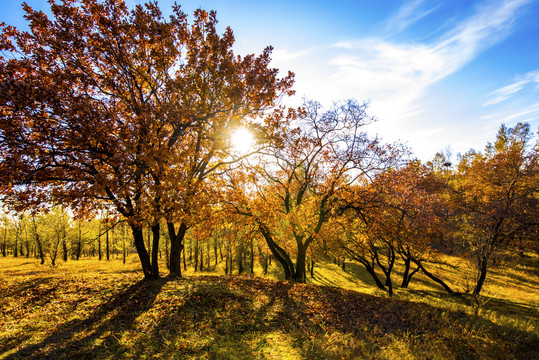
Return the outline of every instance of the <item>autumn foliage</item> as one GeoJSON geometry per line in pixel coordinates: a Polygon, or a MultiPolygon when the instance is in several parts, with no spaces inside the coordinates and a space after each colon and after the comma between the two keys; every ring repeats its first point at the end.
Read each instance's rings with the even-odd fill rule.
{"type": "MultiPolygon", "coordinates": [[[[254,272],[256,258],[266,274],[272,260],[279,264],[283,278],[304,283],[318,261],[335,261],[345,266],[347,260],[360,264],[380,289],[394,295],[396,267],[403,265],[399,286],[406,289],[420,272],[451,294],[470,291],[478,296],[492,267],[503,262],[519,262],[538,247],[538,146],[528,125],[502,126],[494,142],[482,152],[472,151],[459,157],[457,165],[440,153],[429,164],[414,160],[402,145],[384,143],[366,131],[374,119],[368,112],[368,104],[353,100],[341,101],[328,108],[308,99],[298,108],[286,108],[279,101],[292,93],[293,73],[282,77],[270,66],[271,46],[258,55],[237,56],[233,52],[234,36],[230,28],[218,35],[216,13],[196,10],[191,21],[176,5],[167,20],[155,2],[130,8],[121,0],[72,0],[59,3],[51,1],[51,17],[24,5],[31,31],[25,32],[2,23],[0,42],[0,197],[9,210],[21,212],[19,218],[4,216],[2,256],[34,253],[44,263],[47,254],[54,265],[58,255],[79,259],[85,243],[79,221],[77,241],[67,241],[68,234],[77,234],[73,219],[109,218],[99,223],[95,240],[101,250],[101,239],[117,226],[129,226],[146,280],[160,277],[159,256],[164,252],[169,273],[180,277],[188,262],[197,272],[224,262],[225,274],[254,272]],[[435,267],[450,255],[474,265],[473,283],[466,288],[450,283],[435,267]],[[230,137],[239,128],[250,130],[257,142],[245,155],[235,150],[230,137]],[[40,226],[47,210],[51,216],[53,226],[40,226]],[[31,229],[30,236],[21,237],[22,229],[31,229]]],[[[95,241],[86,239],[86,254],[94,254],[95,241]]]]}
{"type": "Polygon", "coordinates": [[[66,204],[80,215],[92,211],[101,200],[110,203],[130,224],[145,277],[159,277],[156,258],[150,259],[142,239],[143,223],[154,227],[154,248],[159,244],[159,223],[163,219],[167,222],[171,240],[171,273],[180,273],[178,261],[185,229],[191,225],[191,214],[204,207],[204,179],[229,162],[229,131],[234,127],[247,125],[273,107],[280,96],[290,93],[293,75],[277,78],[277,70],[269,67],[271,48],[267,48],[261,55],[235,56],[231,49],[235,38],[228,27],[223,35],[216,34],[216,13],[197,10],[191,26],[179,6],[174,6],[171,18],[166,21],[155,2],[129,10],[123,0],[51,2],[52,19],[25,5],[26,17],[30,25],[30,33],[2,24],[0,71],[0,87],[2,156],[0,168],[3,199],[17,209],[53,203],[66,204]]]}

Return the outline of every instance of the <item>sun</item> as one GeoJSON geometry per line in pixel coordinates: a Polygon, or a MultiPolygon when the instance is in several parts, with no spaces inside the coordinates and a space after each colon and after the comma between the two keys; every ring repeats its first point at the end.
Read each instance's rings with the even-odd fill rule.
{"type": "Polygon", "coordinates": [[[231,140],[234,150],[240,153],[244,154],[250,151],[254,143],[254,138],[252,134],[248,129],[244,128],[239,128],[232,133],[231,140]]]}

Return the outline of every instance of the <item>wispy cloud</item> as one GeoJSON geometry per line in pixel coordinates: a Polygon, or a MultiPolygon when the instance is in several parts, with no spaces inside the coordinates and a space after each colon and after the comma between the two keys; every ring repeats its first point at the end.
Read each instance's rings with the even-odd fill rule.
{"type": "Polygon", "coordinates": [[[425,2],[425,0],[413,0],[402,5],[398,10],[387,22],[386,28],[388,32],[393,33],[401,32],[410,26],[431,13],[440,6],[436,6],[428,9],[422,9],[422,6],[425,2]]]}
{"type": "MultiPolygon", "coordinates": [[[[373,100],[373,104],[380,102],[384,103],[381,109],[392,109],[392,115],[405,114],[417,109],[415,102],[423,96],[430,85],[454,73],[471,61],[482,51],[498,42],[509,34],[521,8],[531,0],[499,0],[477,7],[474,14],[443,34],[435,41],[423,44],[411,43],[396,43],[377,38],[355,41],[346,41],[335,43],[332,47],[341,49],[342,53],[331,60],[331,64],[338,68],[333,78],[334,86],[340,89],[345,89],[352,94],[368,94],[373,100]]],[[[409,2],[397,17],[403,26],[415,19],[410,14],[421,5],[421,0],[409,2]]]]}
{"type": "Polygon", "coordinates": [[[534,85],[536,89],[539,87],[539,69],[534,71],[529,72],[523,75],[517,76],[513,82],[494,91],[489,94],[489,99],[483,103],[483,106],[487,106],[494,105],[500,103],[509,99],[529,85],[534,85]]]}
{"type": "Polygon", "coordinates": [[[279,48],[274,50],[272,56],[272,60],[276,62],[285,62],[295,60],[304,56],[308,55],[314,51],[314,49],[306,49],[298,51],[292,52],[284,48],[279,48]]]}
{"type": "Polygon", "coordinates": [[[519,112],[517,113],[513,113],[509,115],[502,119],[502,122],[517,121],[527,121],[521,118],[525,117],[529,118],[531,114],[533,119],[539,117],[539,102],[536,103],[531,105],[530,105],[519,112]]]}

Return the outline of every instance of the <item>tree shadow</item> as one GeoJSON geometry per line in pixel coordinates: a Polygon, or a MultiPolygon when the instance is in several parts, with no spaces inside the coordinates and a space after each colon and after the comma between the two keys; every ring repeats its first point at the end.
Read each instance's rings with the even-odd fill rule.
{"type": "Polygon", "coordinates": [[[107,301],[96,308],[90,316],[84,319],[75,319],[61,325],[51,334],[39,343],[28,345],[19,349],[5,358],[9,360],[22,359],[76,359],[95,358],[97,354],[110,353],[117,357],[131,350],[124,345],[120,344],[114,334],[131,329],[134,321],[139,315],[152,307],[157,296],[168,279],[161,279],[154,281],[140,281],[115,294],[107,301]]]}
{"type": "MultiPolygon", "coordinates": [[[[384,345],[396,338],[423,344],[433,342],[433,337],[449,336],[437,342],[453,352],[469,354],[469,358],[478,358],[482,353],[475,348],[482,347],[483,354],[490,345],[497,351],[506,351],[501,347],[511,342],[509,351],[514,357],[533,358],[537,355],[536,345],[539,339],[536,335],[483,320],[479,325],[470,320],[470,316],[462,312],[445,310],[427,304],[379,297],[333,287],[304,285],[291,282],[277,282],[249,276],[188,276],[183,279],[167,278],[151,282],[138,282],[112,296],[84,319],[74,320],[62,325],[39,344],[28,345],[5,358],[10,360],[23,358],[28,359],[164,358],[260,359],[265,348],[275,345],[266,341],[268,335],[279,333],[291,341],[289,349],[296,351],[304,358],[353,358],[339,352],[338,345],[349,348],[349,342],[338,343],[337,347],[327,346],[335,333],[345,334],[357,347],[358,355],[366,351],[369,358],[376,358],[384,345]],[[137,332],[138,316],[147,313],[143,318],[148,321],[141,327],[145,332],[137,332]],[[450,337],[453,332],[467,334],[471,336],[458,336],[454,342],[450,337]],[[492,335],[483,339],[483,331],[492,335]],[[501,339],[501,346],[491,339],[501,339]],[[121,339],[114,337],[125,333],[121,339]]],[[[427,296],[463,304],[468,300],[463,297],[452,297],[443,292],[421,291],[410,291],[418,297],[427,296]]],[[[516,313],[525,311],[522,304],[512,304],[516,313]]],[[[490,306],[505,306],[508,304],[495,302],[490,306]]],[[[537,317],[537,311],[533,310],[532,315],[537,317]]]]}
{"type": "Polygon", "coordinates": [[[257,324],[248,320],[252,314],[252,300],[242,292],[234,292],[226,286],[237,278],[244,278],[244,276],[230,275],[217,276],[209,275],[185,276],[183,281],[187,282],[188,291],[168,299],[167,310],[162,312],[160,317],[149,333],[139,336],[133,348],[136,352],[129,354],[135,358],[145,358],[155,356],[162,358],[196,358],[241,359],[255,359],[248,335],[257,329],[257,324]]]}

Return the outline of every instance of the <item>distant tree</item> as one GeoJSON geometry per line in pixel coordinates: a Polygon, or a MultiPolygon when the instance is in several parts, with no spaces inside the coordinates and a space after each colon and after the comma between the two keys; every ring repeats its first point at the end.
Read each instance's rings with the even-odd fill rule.
{"type": "Polygon", "coordinates": [[[464,155],[458,165],[458,176],[454,198],[458,205],[463,222],[462,226],[464,245],[471,255],[476,271],[474,294],[478,296],[485,282],[488,270],[494,260],[505,250],[515,251],[523,238],[536,236],[539,225],[539,180],[539,145],[532,143],[533,134],[527,124],[519,123],[513,129],[502,125],[493,144],[489,142],[483,154],[471,151],[464,155]]]}
{"type": "Polygon", "coordinates": [[[2,221],[2,246],[1,244],[2,252],[2,256],[5,257],[7,256],[7,250],[8,246],[7,243],[9,222],[8,218],[6,214],[3,214],[2,221]]]}
{"type": "Polygon", "coordinates": [[[434,172],[423,165],[418,161],[411,161],[400,169],[388,171],[376,179],[376,191],[383,196],[384,216],[376,220],[381,221],[382,229],[389,232],[395,240],[396,250],[404,262],[405,266],[401,287],[407,287],[414,273],[420,269],[428,277],[439,284],[448,292],[453,295],[454,291],[443,280],[427,270],[426,265],[429,261],[437,261],[440,253],[438,249],[444,240],[443,235],[447,228],[447,203],[441,194],[448,188],[441,178],[437,178],[434,172]],[[410,272],[412,262],[418,267],[410,272]]]}
{"type": "Polygon", "coordinates": [[[36,247],[37,251],[37,255],[39,256],[41,266],[45,263],[45,247],[46,245],[42,235],[40,235],[43,227],[43,222],[41,217],[34,212],[31,212],[31,231],[36,247]]]}

